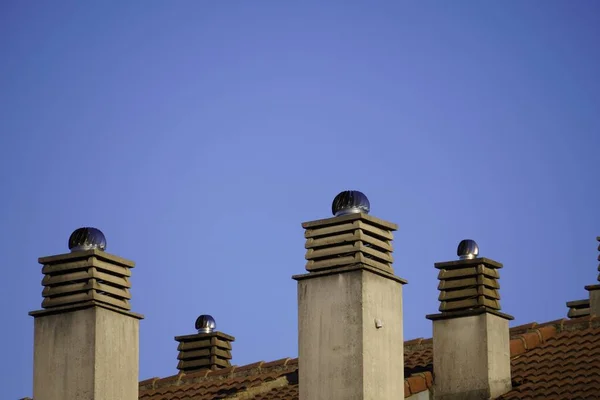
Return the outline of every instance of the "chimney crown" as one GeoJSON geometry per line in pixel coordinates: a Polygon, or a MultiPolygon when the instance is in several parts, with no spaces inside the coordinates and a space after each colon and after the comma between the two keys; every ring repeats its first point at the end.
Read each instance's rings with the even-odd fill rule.
{"type": "MultiPolygon", "coordinates": [[[[307,261],[306,270],[310,273],[322,272],[327,274],[334,273],[340,269],[348,268],[371,269],[389,274],[402,283],[407,282],[395,276],[392,268],[393,236],[392,232],[398,229],[398,225],[368,215],[369,205],[368,199],[361,192],[353,191],[339,193],[333,201],[332,210],[334,217],[301,223],[305,233],[306,242],[305,246],[307,250],[305,256],[307,261]]],[[[301,275],[293,278],[303,279],[301,275]]]]}
{"type": "Polygon", "coordinates": [[[332,205],[332,212],[335,217],[355,213],[363,213],[368,214],[370,210],[370,203],[366,195],[359,191],[353,190],[340,192],[334,199],[332,205]]]}
{"type": "Polygon", "coordinates": [[[234,337],[221,332],[215,331],[216,325],[214,318],[209,315],[200,315],[196,321],[195,326],[199,333],[195,334],[175,337],[175,341],[179,342],[178,349],[178,370],[187,373],[204,369],[216,370],[230,367],[232,358],[231,353],[232,348],[231,343],[236,340],[234,337]]]}
{"type": "Polygon", "coordinates": [[[44,277],[42,281],[43,290],[42,295],[44,299],[42,303],[42,309],[55,309],[67,306],[74,306],[81,307],[86,305],[102,303],[106,306],[116,307],[122,311],[130,312],[131,287],[130,278],[132,269],[136,263],[105,252],[106,240],[102,232],[95,228],[85,227],[74,230],[69,239],[70,253],[38,258],[38,262],[43,265],[42,270],[44,277]]]}
{"type": "Polygon", "coordinates": [[[499,271],[502,267],[501,263],[485,258],[478,257],[478,246],[474,240],[464,240],[459,243],[457,253],[461,259],[454,261],[435,263],[435,268],[440,270],[438,276],[439,282],[438,289],[440,293],[439,297],[441,314],[427,315],[427,319],[439,319],[459,317],[469,314],[478,314],[484,312],[490,312],[508,319],[513,319],[513,317],[500,312],[499,271]]]}
{"type": "Polygon", "coordinates": [[[97,249],[102,251],[106,251],[106,239],[103,233],[99,229],[91,227],[83,227],[75,230],[70,236],[68,243],[69,248],[72,252],[89,250],[93,249],[97,249]]]}

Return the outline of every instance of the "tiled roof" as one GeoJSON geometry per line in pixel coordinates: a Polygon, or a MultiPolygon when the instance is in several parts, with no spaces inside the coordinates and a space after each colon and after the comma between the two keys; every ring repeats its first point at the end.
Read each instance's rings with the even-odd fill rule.
{"type": "MultiPolygon", "coordinates": [[[[502,400],[525,399],[590,399],[600,392],[600,318],[587,316],[583,318],[558,320],[539,325],[535,323],[514,327],[510,329],[511,339],[510,344],[513,390],[501,397],[502,400]]],[[[240,367],[232,367],[216,371],[204,371],[188,374],[181,373],[164,379],[153,378],[140,382],[140,400],[214,400],[234,398],[260,400],[298,400],[298,359],[283,359],[268,363],[260,362],[240,367]]],[[[430,389],[433,385],[432,367],[433,359],[432,339],[415,339],[405,342],[405,397],[430,389]]]]}
{"type": "Polygon", "coordinates": [[[260,362],[240,367],[232,367],[214,371],[206,370],[187,374],[183,373],[162,379],[154,378],[140,382],[139,400],[209,400],[226,399],[244,392],[247,399],[298,399],[297,379],[298,360],[288,358],[267,363],[260,362]]]}
{"type": "Polygon", "coordinates": [[[564,321],[557,327],[557,333],[539,344],[535,349],[519,354],[513,354],[511,345],[513,390],[500,398],[504,400],[525,399],[560,399],[569,400],[598,398],[600,391],[600,322],[596,316],[564,321]]]}

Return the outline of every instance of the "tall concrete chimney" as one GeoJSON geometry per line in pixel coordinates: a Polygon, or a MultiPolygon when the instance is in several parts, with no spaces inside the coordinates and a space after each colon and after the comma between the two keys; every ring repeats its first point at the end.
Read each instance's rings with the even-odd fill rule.
{"type": "Polygon", "coordinates": [[[298,281],[299,367],[299,400],[396,400],[404,398],[403,323],[402,310],[402,286],[406,281],[394,275],[392,264],[392,231],[398,229],[396,225],[368,215],[371,206],[365,195],[356,191],[341,192],[334,200],[332,210],[335,217],[304,223],[306,242],[306,274],[293,276],[298,281]]]}
{"type": "Polygon", "coordinates": [[[43,295],[42,310],[30,312],[34,319],[34,383],[33,396],[35,400],[138,400],[139,332],[139,321],[143,316],[130,311],[129,279],[133,262],[105,252],[106,240],[102,232],[94,228],[80,228],[73,232],[69,240],[70,253],[40,258],[39,263],[43,265],[43,295]]]}
{"type": "Polygon", "coordinates": [[[459,244],[457,253],[460,259],[455,261],[436,263],[435,268],[439,269],[440,314],[426,316],[433,321],[434,400],[486,400],[497,397],[511,390],[509,321],[514,317],[500,312],[499,296],[498,271],[503,265],[493,260],[478,257],[479,249],[473,240],[464,240],[459,244]]]}
{"type": "MultiPolygon", "coordinates": [[[[585,289],[589,291],[589,308],[592,315],[600,316],[600,283],[595,285],[591,285],[585,286],[585,289]]],[[[600,237],[596,237],[597,241],[600,242],[600,237]]],[[[597,280],[600,281],[600,273],[597,280]]],[[[598,247],[598,251],[600,251],[600,244],[598,247]]],[[[600,261],[600,254],[598,257],[598,261],[600,261]]],[[[600,272],[600,263],[598,269],[600,272]]]]}

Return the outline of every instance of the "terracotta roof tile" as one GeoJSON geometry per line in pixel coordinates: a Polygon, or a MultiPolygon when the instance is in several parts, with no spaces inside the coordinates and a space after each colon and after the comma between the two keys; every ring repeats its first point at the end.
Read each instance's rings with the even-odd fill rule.
{"type": "Polygon", "coordinates": [[[432,387],[433,382],[433,378],[431,372],[427,371],[428,372],[413,375],[405,379],[405,397],[425,391],[432,387]]]}
{"type": "MultiPolygon", "coordinates": [[[[596,398],[600,390],[600,327],[588,327],[584,329],[571,329],[575,326],[582,326],[569,322],[562,325],[562,331],[547,339],[536,348],[512,359],[513,390],[500,398],[506,400],[513,399],[558,398],[567,400],[574,399],[587,399],[596,398]]],[[[597,325],[592,317],[587,319],[583,325],[592,326],[597,325]]]]}
{"type": "Polygon", "coordinates": [[[290,359],[286,365],[287,366],[298,366],[298,358],[293,358],[295,359],[290,359]]]}
{"type": "Polygon", "coordinates": [[[525,341],[521,338],[517,338],[510,340],[510,352],[511,356],[516,356],[524,353],[528,350],[527,349],[525,341]]]}
{"type": "Polygon", "coordinates": [[[262,361],[254,363],[239,367],[236,369],[236,373],[241,373],[239,372],[247,371],[255,369],[260,369],[260,368],[264,363],[264,361],[262,361]]]}
{"type": "Polygon", "coordinates": [[[271,367],[284,366],[292,359],[289,358],[285,358],[277,360],[271,362],[263,363],[262,368],[267,368],[271,367]]]}
{"type": "Polygon", "coordinates": [[[260,394],[254,397],[254,400],[294,400],[298,399],[299,395],[298,390],[298,385],[289,385],[291,386],[275,388],[268,392],[263,394],[260,394]]]}
{"type": "Polygon", "coordinates": [[[405,375],[409,375],[416,372],[419,372],[426,369],[432,369],[433,359],[433,349],[432,344],[428,346],[417,350],[409,350],[405,349],[404,359],[405,361],[405,375]]]}

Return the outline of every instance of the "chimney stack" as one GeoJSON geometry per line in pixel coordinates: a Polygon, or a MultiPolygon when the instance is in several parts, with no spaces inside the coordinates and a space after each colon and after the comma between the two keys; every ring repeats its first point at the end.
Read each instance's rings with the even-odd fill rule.
{"type": "Polygon", "coordinates": [[[236,338],[216,331],[216,323],[213,317],[209,315],[202,315],[197,318],[195,325],[198,332],[197,334],[174,337],[179,343],[178,349],[179,353],[178,358],[179,362],[177,368],[182,372],[187,373],[203,369],[215,370],[230,367],[232,343],[236,338]]]}
{"type": "Polygon", "coordinates": [[[333,201],[332,210],[334,217],[303,223],[306,241],[306,274],[293,276],[298,282],[299,368],[299,400],[355,399],[360,400],[396,400],[404,398],[403,320],[402,313],[402,286],[406,281],[394,275],[392,264],[392,232],[397,230],[397,225],[368,215],[370,207],[367,197],[359,191],[347,191],[339,194],[333,201]]]}
{"type": "Polygon", "coordinates": [[[500,312],[499,295],[499,270],[503,265],[487,258],[479,258],[479,249],[474,240],[462,240],[458,247],[457,253],[459,260],[434,264],[439,271],[440,314],[428,315],[427,318],[433,321],[433,333],[434,399],[439,400],[484,400],[497,397],[511,390],[509,321],[514,317],[500,312]]]}
{"type": "Polygon", "coordinates": [[[70,253],[40,258],[39,263],[43,265],[43,295],[42,310],[30,312],[34,319],[34,399],[39,400],[138,400],[139,334],[139,321],[143,316],[130,311],[130,279],[133,262],[105,252],[106,240],[101,231],[94,228],[81,228],[74,231],[69,240],[70,253]]]}
{"type": "MultiPolygon", "coordinates": [[[[589,291],[589,310],[591,315],[600,316],[600,283],[595,285],[591,285],[585,286],[585,289],[589,291]]],[[[600,237],[596,237],[597,241],[600,242],[600,237]]],[[[600,263],[597,270],[600,271],[600,263]]],[[[597,279],[600,281],[600,273],[597,279]]],[[[600,244],[598,247],[598,251],[600,251],[600,244]]],[[[600,261],[600,254],[598,257],[598,261],[600,261]]]]}

